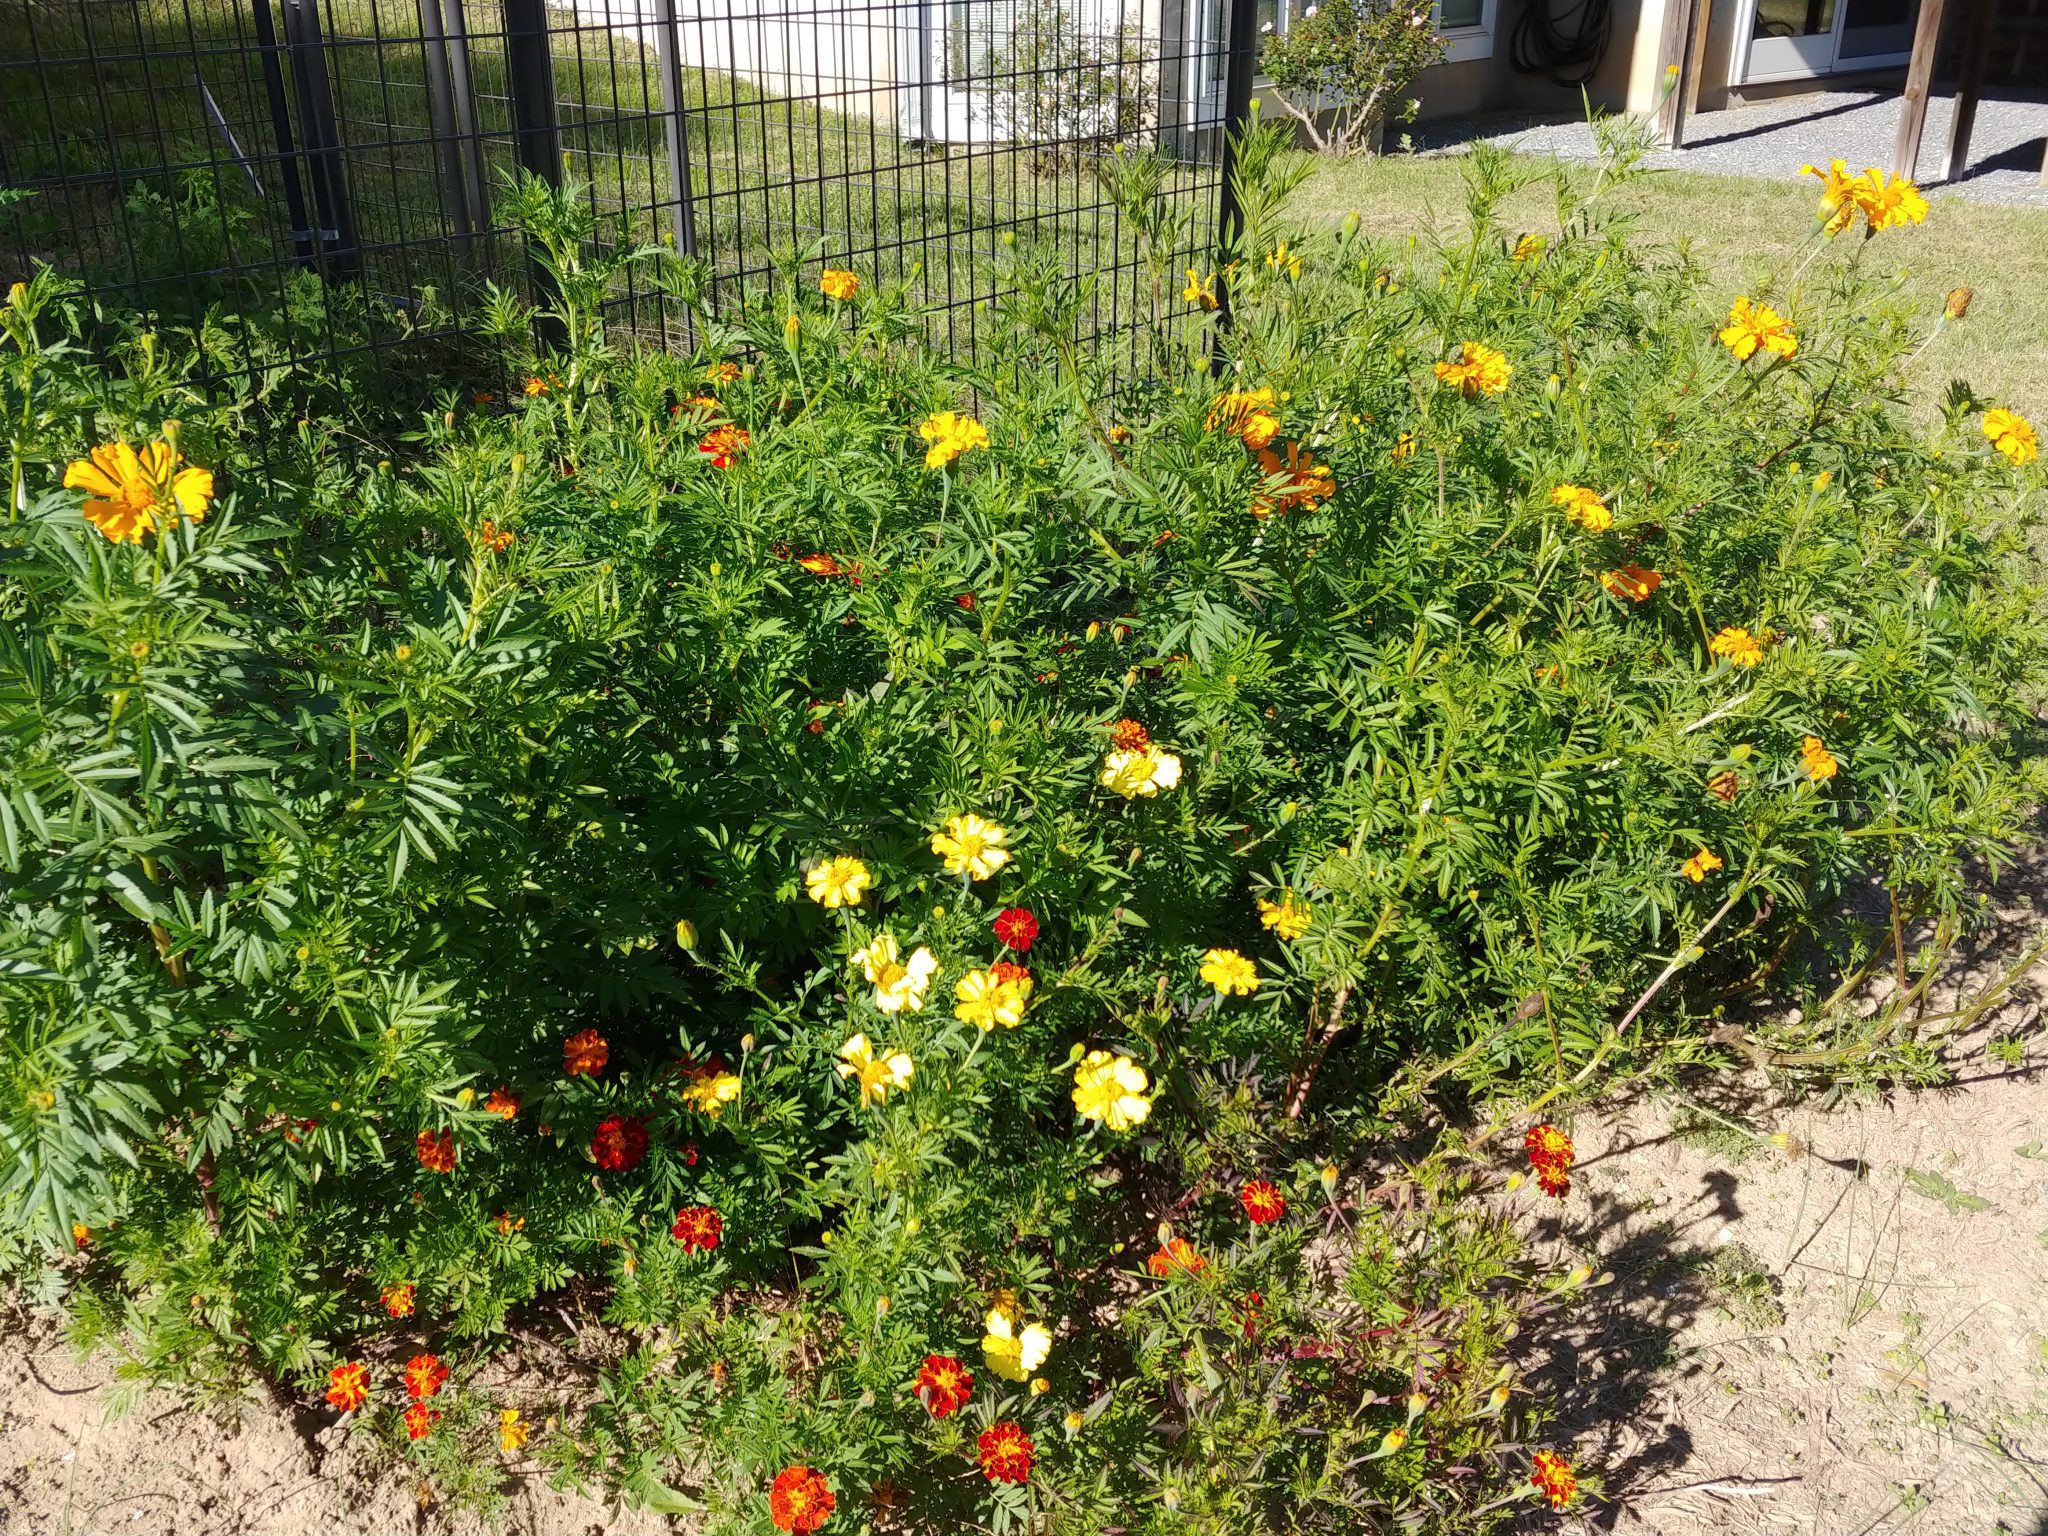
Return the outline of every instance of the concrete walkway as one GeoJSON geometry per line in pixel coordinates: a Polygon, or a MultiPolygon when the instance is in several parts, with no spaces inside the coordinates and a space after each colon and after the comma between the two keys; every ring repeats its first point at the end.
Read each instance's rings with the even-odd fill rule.
{"type": "MultiPolygon", "coordinates": [[[[1833,157],[1845,158],[1852,170],[1889,166],[1901,108],[1899,93],[1837,90],[1815,92],[1701,114],[1690,120],[1685,150],[1652,155],[1651,165],[1716,174],[1786,179],[1808,163],[1824,165],[1833,157]]],[[[1964,175],[1952,183],[1937,183],[1954,97],[1938,96],[1930,101],[1919,164],[1922,187],[1975,201],[2048,207],[2048,188],[2039,181],[2045,144],[2048,140],[2048,97],[2004,95],[1981,100],[1964,175]]],[[[1566,159],[1597,159],[1592,133],[1584,122],[1494,116],[1425,124],[1413,134],[1419,149],[1445,151],[1476,140],[1566,159]]]]}

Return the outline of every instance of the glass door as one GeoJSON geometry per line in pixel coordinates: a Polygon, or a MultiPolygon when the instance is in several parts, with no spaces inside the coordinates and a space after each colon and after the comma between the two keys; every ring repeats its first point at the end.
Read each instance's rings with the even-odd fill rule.
{"type": "Polygon", "coordinates": [[[1910,57],[1920,0],[1842,0],[1843,12],[1839,28],[1835,64],[1838,69],[1896,63],[1910,57]]]}
{"type": "Polygon", "coordinates": [[[1909,56],[1920,0],[1753,0],[1748,40],[1740,84],[1807,78],[1901,62],[1909,56]]]}

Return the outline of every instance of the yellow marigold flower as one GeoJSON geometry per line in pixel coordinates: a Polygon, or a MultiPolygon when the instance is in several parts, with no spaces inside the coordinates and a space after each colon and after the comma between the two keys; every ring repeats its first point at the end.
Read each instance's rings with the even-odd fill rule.
{"type": "Polygon", "coordinates": [[[1612,515],[1597,492],[1585,487],[1571,484],[1560,484],[1553,489],[1551,496],[1553,503],[1563,508],[1566,519],[1591,533],[1603,532],[1612,526],[1612,515]]]}
{"type": "Polygon", "coordinates": [[[1395,462],[1402,462],[1412,457],[1416,451],[1416,442],[1412,432],[1401,432],[1391,450],[1391,456],[1395,462]]]}
{"type": "Polygon", "coordinates": [[[850,270],[825,268],[821,274],[820,289],[829,299],[844,301],[852,299],[857,292],[859,285],[858,275],[850,270]]]}
{"type": "Polygon", "coordinates": [[[1052,1342],[1050,1331],[1041,1323],[1022,1324],[1015,1306],[998,1305],[986,1314],[982,1345],[987,1366],[998,1375],[1014,1383],[1025,1383],[1049,1356],[1052,1342]]]}
{"type": "Polygon", "coordinates": [[[1011,855],[1005,847],[1007,832],[1005,828],[974,813],[951,817],[930,840],[931,851],[944,859],[947,874],[968,874],[972,880],[987,880],[1011,860],[1011,855]]]}
{"type": "Polygon", "coordinates": [[[1809,163],[1802,168],[1801,174],[1819,177],[1823,183],[1820,211],[1825,235],[1832,236],[1839,233],[1854,219],[1858,204],[1856,193],[1857,179],[1847,172],[1845,161],[1837,156],[1825,171],[1809,163]]]}
{"type": "Polygon", "coordinates": [[[1871,232],[1876,233],[1898,226],[1923,223],[1929,210],[1927,202],[1914,183],[1902,177],[1889,177],[1877,167],[1869,167],[1856,181],[1855,201],[1864,214],[1871,232]]]}
{"type": "Polygon", "coordinates": [[[180,516],[196,522],[204,519],[215,488],[211,472],[194,466],[180,467],[181,458],[171,443],[159,440],[138,451],[123,441],[93,449],[88,459],[70,462],[63,481],[65,488],[88,491],[82,514],[110,541],[140,543],[146,534],[174,524],[180,516]]]}
{"type": "Polygon", "coordinates": [[[860,904],[864,892],[873,884],[872,876],[866,865],[858,858],[842,855],[818,861],[808,872],[806,878],[807,892],[812,900],[830,909],[860,904]]]}
{"type": "Polygon", "coordinates": [[[918,428],[919,436],[928,446],[925,460],[927,468],[938,468],[948,464],[967,451],[989,447],[989,434],[977,419],[951,411],[941,411],[927,418],[918,428]]]}
{"type": "Polygon", "coordinates": [[[1238,437],[1253,451],[1266,447],[1279,430],[1279,420],[1273,409],[1277,404],[1277,393],[1269,386],[1249,391],[1227,391],[1214,400],[1204,423],[1205,430],[1221,430],[1238,437]]]}
{"type": "Polygon", "coordinates": [[[1031,984],[1028,978],[1021,982],[1005,980],[992,969],[970,971],[956,983],[955,1017],[987,1033],[996,1027],[1015,1028],[1021,1023],[1031,984]]]}
{"type": "Polygon", "coordinates": [[[1249,995],[1256,991],[1259,983],[1256,967],[1250,960],[1234,949],[1212,948],[1206,952],[1199,975],[1222,995],[1249,995]]]}
{"type": "Polygon", "coordinates": [[[2038,458],[2038,443],[2035,429],[2027,419],[2008,409],[1995,408],[1984,413],[1980,428],[1994,449],[2016,466],[2026,465],[2038,458]]]}
{"type": "Polygon", "coordinates": [[[1439,362],[1434,365],[1435,376],[1446,386],[1457,388],[1462,396],[1469,398],[1477,394],[1498,395],[1505,391],[1513,369],[1503,354],[1477,342],[1462,343],[1460,361],[1455,363],[1439,362]]]}
{"type": "Polygon", "coordinates": [[[1547,247],[1547,238],[1533,233],[1526,233],[1518,239],[1511,253],[1512,260],[1518,263],[1533,261],[1541,256],[1547,247]]]}
{"type": "Polygon", "coordinates": [[[1726,626],[1714,635],[1709,644],[1710,655],[1726,657],[1735,667],[1752,668],[1760,664],[1763,659],[1763,651],[1757,639],[1745,628],[1737,626],[1726,626]]]}
{"type": "Polygon", "coordinates": [[[1286,242],[1282,240],[1273,252],[1266,257],[1266,265],[1277,273],[1284,270],[1289,277],[1299,278],[1303,269],[1303,258],[1297,253],[1291,253],[1286,242]]]}
{"type": "Polygon", "coordinates": [[[1197,306],[1205,311],[1213,311],[1219,307],[1219,301],[1214,287],[1215,277],[1214,273],[1200,274],[1193,266],[1185,270],[1186,280],[1183,293],[1184,301],[1197,306]]]}
{"type": "Polygon", "coordinates": [[[1310,909],[1292,890],[1283,890],[1278,902],[1261,897],[1256,899],[1262,925],[1285,941],[1293,941],[1306,931],[1310,923],[1310,909]]]}
{"type": "Polygon", "coordinates": [[[877,1054],[864,1033],[859,1033],[848,1040],[841,1048],[836,1069],[841,1077],[857,1080],[861,1106],[866,1107],[882,1102],[891,1090],[900,1093],[908,1089],[914,1074],[914,1065],[909,1055],[900,1051],[877,1054]]]}
{"type": "Polygon", "coordinates": [[[1150,1081],[1145,1071],[1129,1057],[1098,1049],[1089,1051],[1076,1068],[1072,1096],[1077,1111],[1083,1118],[1100,1122],[1110,1130],[1120,1132],[1133,1128],[1148,1117],[1151,1105],[1147,1093],[1150,1081]]]}
{"type": "Polygon", "coordinates": [[[874,1001],[878,1010],[889,1014],[921,1011],[932,978],[941,967],[928,948],[920,947],[905,961],[901,959],[897,942],[891,933],[883,932],[852,957],[875,990],[874,1001]]]}
{"type": "Polygon", "coordinates": [[[1696,884],[1702,883],[1708,874],[1723,867],[1723,861],[1715,854],[1709,850],[1702,848],[1684,862],[1681,872],[1687,879],[1696,884]]]}
{"type": "Polygon", "coordinates": [[[1831,778],[1837,774],[1839,766],[1837,760],[1826,748],[1821,738],[1814,736],[1805,736],[1800,751],[1803,765],[1810,778],[1817,782],[1831,778]]]}
{"type": "Polygon", "coordinates": [[[531,1425],[524,1421],[519,1409],[502,1409],[499,1418],[499,1437],[502,1452],[509,1454],[517,1452],[526,1445],[530,1436],[531,1425]]]}
{"type": "Polygon", "coordinates": [[[742,1091],[742,1080],[736,1073],[717,1071],[694,1076],[680,1091],[680,1097],[685,1104],[715,1119],[719,1116],[724,1106],[737,1100],[742,1091]]]}
{"type": "Polygon", "coordinates": [[[1796,354],[1798,345],[1789,321],[1767,304],[1752,305],[1747,296],[1738,296],[1731,307],[1728,323],[1719,333],[1719,340],[1741,361],[1747,361],[1761,348],[1773,357],[1788,359],[1796,354]]]}
{"type": "Polygon", "coordinates": [[[1153,798],[1163,790],[1171,790],[1179,783],[1182,771],[1181,761],[1176,755],[1162,751],[1154,744],[1139,750],[1114,750],[1104,756],[1100,779],[1101,783],[1126,798],[1153,798]]]}

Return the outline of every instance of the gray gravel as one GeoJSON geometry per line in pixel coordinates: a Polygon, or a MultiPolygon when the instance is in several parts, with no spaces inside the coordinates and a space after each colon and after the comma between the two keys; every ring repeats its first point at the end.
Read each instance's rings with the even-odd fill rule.
{"type": "MultiPolygon", "coordinates": [[[[1889,167],[1901,109],[1899,93],[1837,90],[1776,99],[1699,115],[1689,122],[1687,148],[1651,156],[1653,166],[1782,180],[1797,175],[1802,165],[1842,157],[1854,171],[1869,165],[1889,167]]],[[[1920,184],[1976,201],[2048,207],[2048,189],[2039,182],[2045,144],[2048,140],[2048,96],[2003,96],[1981,100],[1964,174],[1953,183],[1937,183],[1954,97],[1942,95],[1930,100],[1919,162],[1920,184]]],[[[1476,140],[1566,159],[1597,159],[1592,133],[1583,121],[1540,120],[1494,115],[1426,124],[1413,132],[1417,149],[1445,151],[1476,140]]]]}

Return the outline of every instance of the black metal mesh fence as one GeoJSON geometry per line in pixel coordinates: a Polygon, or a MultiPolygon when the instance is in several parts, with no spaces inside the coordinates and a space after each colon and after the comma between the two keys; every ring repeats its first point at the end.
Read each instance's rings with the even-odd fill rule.
{"type": "MultiPolygon", "coordinates": [[[[46,260],[120,300],[221,336],[218,372],[278,376],[302,365],[353,355],[422,376],[422,352],[456,368],[489,282],[527,287],[525,246],[495,212],[505,174],[517,166],[571,179],[632,238],[669,240],[710,266],[715,304],[769,273],[772,253],[822,241],[827,262],[907,284],[933,311],[936,340],[973,358],[1004,235],[1028,234],[1092,280],[1089,326],[1106,342],[1128,334],[1164,301],[1100,175],[1107,156],[1147,152],[1167,159],[1157,190],[1193,261],[1213,244],[1221,204],[1220,150],[1231,101],[1231,0],[574,0],[35,0],[0,0],[0,276],[46,260]]],[[[619,317],[649,338],[677,340],[683,323],[671,298],[631,276],[615,296],[619,317]]]]}

